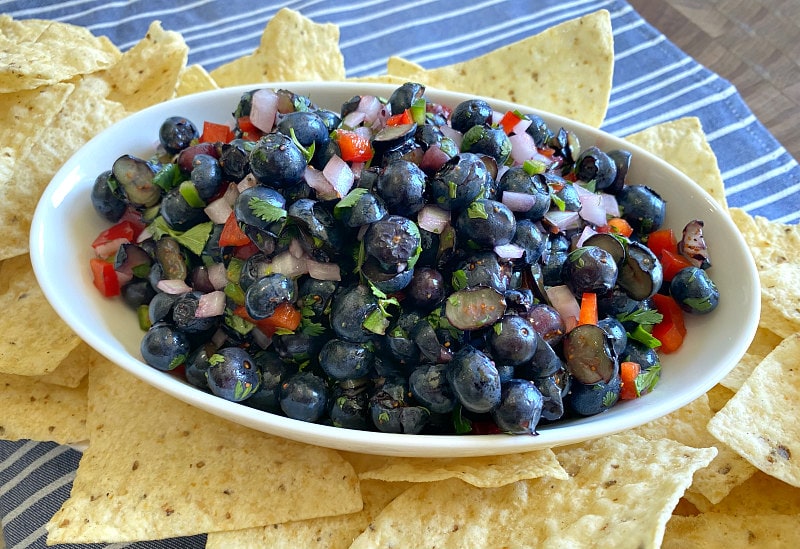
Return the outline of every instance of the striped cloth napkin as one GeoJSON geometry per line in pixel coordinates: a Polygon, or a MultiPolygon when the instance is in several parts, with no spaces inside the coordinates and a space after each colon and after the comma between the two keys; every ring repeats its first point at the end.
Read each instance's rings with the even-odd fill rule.
{"type": "MultiPolygon", "coordinates": [[[[685,116],[699,116],[717,158],[725,182],[728,204],[759,216],[794,224],[800,217],[800,167],[754,116],[732,85],[680,51],[623,0],[545,0],[529,1],[477,0],[471,3],[457,0],[313,0],[278,3],[243,0],[198,0],[180,3],[163,0],[41,2],[0,0],[4,13],[17,18],[54,19],[87,27],[94,33],[106,35],[124,51],[143,37],[152,19],[162,20],[164,28],[181,32],[190,48],[189,63],[199,63],[209,70],[255,50],[266,22],[282,7],[290,7],[317,22],[338,24],[348,77],[383,73],[389,56],[398,55],[429,68],[466,60],[539,32],[555,24],[604,8],[611,13],[616,55],[614,81],[608,113],[602,129],[622,137],[661,122],[685,116]]],[[[0,446],[0,516],[8,549],[46,547],[44,525],[67,497],[81,454],[70,448],[49,443],[1,441],[0,446]]],[[[205,543],[205,535],[173,540],[107,545],[64,545],[59,547],[201,548],[205,543]]]]}

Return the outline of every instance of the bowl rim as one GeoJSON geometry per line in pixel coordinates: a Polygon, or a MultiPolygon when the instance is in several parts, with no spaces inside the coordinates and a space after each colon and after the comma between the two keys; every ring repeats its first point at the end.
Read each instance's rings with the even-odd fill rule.
{"type": "MultiPolygon", "coordinates": [[[[440,457],[496,455],[556,447],[627,430],[663,416],[689,403],[708,391],[728,372],[743,355],[756,333],[760,308],[760,287],[755,263],[748,249],[739,276],[750,283],[743,298],[750,304],[748,316],[743,321],[741,331],[725,350],[725,366],[685,391],[666,400],[631,406],[631,413],[622,416],[623,421],[607,412],[555,426],[541,426],[538,436],[484,435],[413,435],[351,430],[299,421],[224,400],[189,385],[171,374],[153,369],[136,357],[109,346],[105,338],[71,309],[69,303],[53,284],[52,268],[47,259],[49,220],[53,209],[84,180],[67,182],[69,176],[79,166],[82,156],[124,128],[134,128],[137,121],[164,111],[223,97],[237,97],[245,91],[261,88],[286,89],[295,91],[310,90],[325,94],[341,94],[349,91],[386,97],[399,86],[395,84],[344,81],[340,82],[264,82],[206,91],[157,104],[129,116],[96,135],[67,160],[50,182],[38,202],[31,225],[30,255],[35,275],[46,297],[57,313],[84,341],[109,360],[147,383],[184,402],[213,414],[264,432],[290,439],[335,449],[382,455],[440,457]]],[[[644,149],[601,130],[568,118],[516,103],[483,97],[497,109],[522,109],[583,135],[590,134],[603,141],[620,142],[636,157],[645,158],[671,177],[690,187],[694,195],[708,204],[710,210],[721,214],[714,218],[724,225],[725,231],[738,236],[737,247],[747,246],[733,221],[709,194],[676,168],[644,149]]],[[[436,98],[446,97],[456,101],[482,96],[427,87],[425,95],[436,98]]],[[[236,104],[229,104],[231,112],[236,104]]]]}

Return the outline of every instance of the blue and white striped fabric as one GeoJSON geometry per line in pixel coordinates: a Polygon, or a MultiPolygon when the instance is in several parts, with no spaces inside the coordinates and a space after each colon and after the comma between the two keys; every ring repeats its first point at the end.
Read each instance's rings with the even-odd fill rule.
{"type": "MultiPolygon", "coordinates": [[[[685,116],[699,116],[717,156],[730,206],[741,207],[750,213],[793,224],[800,220],[800,166],[756,119],[731,84],[685,55],[622,0],[477,0],[469,3],[458,0],[311,0],[280,3],[248,0],[198,0],[178,3],[167,0],[102,1],[98,0],[0,0],[1,11],[16,18],[55,19],[84,26],[108,37],[124,51],[143,37],[152,19],[160,19],[165,28],[181,32],[190,48],[189,63],[200,63],[209,70],[254,50],[266,23],[281,7],[290,7],[317,21],[338,24],[348,77],[383,73],[388,56],[396,54],[429,68],[466,60],[539,32],[552,25],[603,8],[611,12],[616,54],[614,85],[604,130],[622,136],[647,128],[653,124],[685,116]]],[[[81,454],[71,449],[47,443],[0,442],[0,516],[9,549],[45,547],[44,524],[66,498],[81,454]]],[[[204,535],[185,539],[107,546],[141,548],[204,547],[204,535]]]]}

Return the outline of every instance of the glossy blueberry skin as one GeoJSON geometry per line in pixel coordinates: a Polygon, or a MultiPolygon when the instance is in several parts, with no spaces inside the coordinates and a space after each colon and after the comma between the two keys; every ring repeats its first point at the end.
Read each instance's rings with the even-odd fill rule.
{"type": "Polygon", "coordinates": [[[548,210],[551,204],[551,191],[544,178],[537,175],[530,175],[520,166],[513,166],[506,171],[500,178],[498,182],[498,186],[501,192],[511,192],[528,194],[535,198],[531,207],[528,211],[518,213],[518,216],[536,221],[541,219],[548,210]]]}
{"type": "Polygon", "coordinates": [[[482,251],[474,254],[458,264],[458,270],[464,273],[466,288],[472,288],[480,286],[484,286],[492,288],[502,293],[508,289],[509,283],[509,273],[505,266],[500,263],[496,253],[489,251],[482,251]]]}
{"type": "Polygon", "coordinates": [[[249,315],[257,321],[271,316],[279,304],[286,302],[293,302],[296,297],[296,289],[293,281],[281,273],[272,273],[261,278],[254,282],[245,292],[245,307],[249,315]]]}
{"type": "Polygon", "coordinates": [[[710,313],[719,305],[720,294],[714,282],[703,269],[696,267],[687,267],[677,273],[670,283],[670,293],[683,310],[692,314],[704,315],[710,313]]]}
{"type": "Polygon", "coordinates": [[[511,434],[536,434],[536,428],[541,417],[544,399],[534,382],[521,379],[512,379],[502,384],[500,401],[497,407],[492,410],[491,415],[498,427],[504,432],[511,434]]]}
{"type": "Polygon", "coordinates": [[[324,164],[319,161],[330,140],[329,133],[324,121],[321,117],[314,112],[308,111],[298,111],[284,115],[277,124],[277,130],[283,134],[291,137],[292,130],[296,139],[303,147],[308,148],[314,145],[314,155],[311,162],[318,168],[323,168],[324,164]]]}
{"type": "Polygon", "coordinates": [[[205,390],[209,390],[207,378],[207,372],[211,365],[208,358],[213,355],[216,347],[211,343],[207,343],[194,350],[190,355],[185,364],[185,376],[187,381],[194,386],[205,390]]]}
{"type": "Polygon", "coordinates": [[[617,356],[620,356],[626,348],[628,339],[626,329],[619,320],[614,317],[607,317],[598,321],[598,325],[608,334],[613,349],[617,356]]]}
{"type": "Polygon", "coordinates": [[[322,348],[319,354],[319,361],[321,367],[329,377],[338,380],[358,379],[368,374],[371,370],[374,358],[374,354],[369,345],[338,339],[330,339],[322,348]]]}
{"type": "Polygon", "coordinates": [[[461,211],[455,221],[455,227],[459,238],[466,242],[472,242],[481,248],[490,248],[509,243],[514,235],[516,227],[515,217],[508,207],[500,202],[488,199],[477,199],[467,208],[461,211]],[[476,215],[472,209],[476,205],[486,214],[476,215]]]}
{"type": "Polygon", "coordinates": [[[466,133],[469,129],[476,125],[481,126],[485,125],[491,121],[493,110],[489,104],[484,100],[478,99],[469,99],[458,104],[453,110],[451,116],[451,126],[456,130],[462,133],[466,133]]]}
{"type": "Polygon", "coordinates": [[[354,228],[371,223],[377,222],[389,213],[383,200],[373,192],[369,191],[360,196],[357,202],[350,208],[345,208],[340,216],[343,222],[349,227],[354,228]]]}
{"type": "Polygon", "coordinates": [[[356,342],[365,342],[373,338],[374,334],[363,327],[363,323],[372,312],[378,308],[377,299],[368,286],[360,284],[343,290],[334,296],[331,312],[330,321],[331,329],[341,338],[356,342]]]}
{"type": "Polygon", "coordinates": [[[214,328],[219,324],[220,316],[199,318],[195,316],[202,293],[194,291],[181,295],[174,303],[172,309],[172,318],[177,328],[185,333],[190,334],[204,332],[214,328]]]}
{"type": "Polygon", "coordinates": [[[589,416],[598,414],[612,407],[618,400],[621,387],[621,381],[618,374],[612,377],[607,383],[602,381],[591,384],[584,384],[573,380],[570,386],[569,399],[568,398],[569,406],[576,414],[583,416],[589,416]]]}
{"type": "Polygon", "coordinates": [[[594,181],[597,190],[606,190],[613,185],[617,176],[617,167],[615,161],[607,154],[597,147],[593,146],[582,151],[576,161],[575,169],[575,173],[579,179],[586,182],[594,181]]]}
{"type": "Polygon", "coordinates": [[[257,199],[277,208],[282,209],[286,208],[286,200],[279,192],[274,189],[265,186],[257,185],[242,191],[237,198],[234,205],[234,212],[238,222],[264,231],[271,234],[277,234],[284,224],[278,221],[273,222],[267,221],[256,215],[251,206],[252,199],[257,199]]]}
{"type": "Polygon", "coordinates": [[[176,154],[190,145],[192,140],[199,137],[199,132],[192,122],[184,117],[174,116],[166,119],[162,124],[159,130],[159,139],[165,150],[171,154],[176,154]]]}
{"type": "Polygon", "coordinates": [[[210,366],[207,371],[208,386],[213,394],[222,398],[235,402],[243,402],[259,389],[261,378],[259,369],[248,352],[240,347],[228,347],[219,350],[209,358],[210,366]]]}
{"type": "Polygon", "coordinates": [[[161,321],[171,321],[172,309],[179,296],[162,292],[158,292],[150,301],[148,314],[150,323],[155,324],[161,321]]]}
{"type": "Polygon", "coordinates": [[[660,359],[656,350],[652,349],[640,342],[629,337],[627,343],[623,351],[620,355],[620,362],[628,361],[638,363],[642,371],[646,371],[652,367],[660,364],[660,359]]]}
{"type": "Polygon", "coordinates": [[[430,179],[431,196],[436,205],[446,210],[458,211],[466,207],[482,193],[489,186],[489,175],[485,165],[478,155],[468,152],[457,155],[445,163],[430,179]]]}
{"type": "Polygon", "coordinates": [[[464,135],[461,147],[461,151],[484,155],[494,159],[498,165],[504,165],[509,159],[512,147],[508,137],[502,128],[496,128],[481,126],[474,126],[464,135]]]}
{"type": "Polygon", "coordinates": [[[426,174],[414,163],[399,159],[388,163],[383,171],[378,177],[375,188],[376,192],[383,200],[389,212],[400,215],[409,216],[419,211],[425,204],[424,194],[427,186],[426,174]]]}
{"type": "Polygon", "coordinates": [[[278,188],[285,188],[299,182],[303,177],[307,164],[302,152],[290,138],[280,132],[274,132],[266,135],[259,140],[250,153],[250,169],[258,182],[278,188]]]}
{"type": "Polygon", "coordinates": [[[607,251],[597,246],[581,246],[568,254],[563,266],[562,278],[578,299],[583,293],[588,292],[603,295],[609,292],[616,285],[618,273],[618,267],[611,254],[607,251]]]}
{"type": "Polygon", "coordinates": [[[409,405],[406,401],[406,396],[408,392],[407,382],[401,378],[389,378],[379,385],[370,399],[370,416],[374,425],[380,432],[418,434],[423,430],[430,417],[430,411],[420,406],[409,405]]]}
{"type": "Polygon", "coordinates": [[[648,234],[658,229],[663,225],[666,213],[666,203],[656,191],[644,185],[626,185],[616,195],[618,204],[622,212],[622,216],[633,228],[635,232],[640,235],[648,234]]]}
{"type": "Polygon", "coordinates": [[[279,399],[281,410],[290,418],[308,422],[315,422],[322,418],[327,411],[328,395],[329,391],[325,382],[320,376],[308,371],[302,371],[291,376],[280,384],[279,399]]]}
{"type": "Polygon", "coordinates": [[[534,222],[529,219],[519,219],[516,223],[516,228],[512,243],[517,245],[525,250],[522,260],[527,264],[531,264],[537,262],[541,257],[545,247],[547,235],[538,228],[534,222]]]}
{"type": "Polygon", "coordinates": [[[96,212],[109,221],[116,223],[126,211],[127,205],[120,195],[114,191],[109,183],[109,178],[112,177],[112,172],[108,170],[97,176],[93,185],[91,193],[91,198],[92,204],[96,212]]]}
{"type": "Polygon", "coordinates": [[[338,387],[334,389],[329,414],[331,422],[334,426],[348,429],[369,430],[372,424],[370,417],[369,402],[368,395],[364,392],[360,392],[355,394],[351,394],[338,387]]]}
{"type": "Polygon", "coordinates": [[[208,201],[219,192],[223,179],[223,171],[218,161],[215,157],[204,154],[198,154],[193,157],[192,163],[191,180],[195,187],[201,199],[208,201]]]}
{"type": "Polygon", "coordinates": [[[564,362],[555,351],[552,346],[543,339],[537,332],[537,346],[533,358],[529,361],[517,366],[516,371],[517,377],[532,380],[553,375],[566,367],[564,362]]]}
{"type": "Polygon", "coordinates": [[[190,205],[183,196],[178,188],[174,188],[167,193],[161,201],[160,210],[161,215],[168,225],[173,229],[177,231],[185,231],[198,224],[208,221],[208,217],[202,208],[197,208],[190,205]]]}
{"type": "Polygon", "coordinates": [[[536,351],[538,338],[533,326],[525,319],[516,315],[506,315],[495,325],[489,334],[489,344],[494,360],[499,364],[516,366],[532,359],[536,351]]]}
{"type": "Polygon", "coordinates": [[[442,274],[437,270],[430,267],[417,267],[414,271],[411,281],[407,289],[407,297],[412,300],[413,304],[417,307],[424,310],[429,310],[440,304],[446,295],[446,286],[442,274]]]}
{"type": "Polygon", "coordinates": [[[140,350],[144,360],[150,366],[163,371],[169,371],[184,363],[190,351],[190,345],[187,336],[172,325],[167,323],[156,323],[151,326],[143,337],[140,346],[140,350]]]}
{"type": "Polygon", "coordinates": [[[281,382],[295,372],[294,367],[286,363],[275,353],[269,350],[256,353],[253,358],[261,374],[261,383],[259,389],[255,392],[243,403],[247,406],[272,413],[280,413],[279,393],[281,382]]]}
{"type": "Polygon", "coordinates": [[[416,100],[422,97],[425,91],[425,86],[418,83],[408,82],[403,84],[393,91],[389,98],[388,103],[391,108],[391,113],[396,114],[401,113],[406,109],[410,108],[416,100]]]}
{"type": "Polygon", "coordinates": [[[371,225],[364,236],[365,252],[374,258],[387,270],[399,264],[408,262],[416,253],[421,244],[419,229],[414,222],[405,217],[397,215],[390,215],[371,225]]]}
{"type": "Polygon", "coordinates": [[[499,403],[501,388],[500,377],[495,365],[487,355],[471,346],[466,346],[455,354],[447,370],[447,378],[458,401],[465,409],[478,413],[485,413],[490,411],[499,403]]]}
{"type": "Polygon", "coordinates": [[[455,408],[456,400],[447,378],[446,372],[447,364],[429,364],[416,367],[409,375],[409,389],[417,402],[435,414],[451,412],[455,408]]]}
{"type": "Polygon", "coordinates": [[[228,143],[222,144],[220,152],[219,163],[223,173],[223,177],[229,181],[238,182],[242,180],[250,171],[249,158],[250,151],[253,147],[253,143],[245,141],[241,139],[235,139],[228,143]]]}
{"type": "MultiPolygon", "coordinates": [[[[547,421],[556,421],[562,418],[565,412],[565,406],[562,388],[558,385],[555,375],[542,378],[538,378],[533,381],[543,398],[543,402],[541,414],[541,419],[547,421]]],[[[567,374],[564,375],[569,379],[567,374]]]]}

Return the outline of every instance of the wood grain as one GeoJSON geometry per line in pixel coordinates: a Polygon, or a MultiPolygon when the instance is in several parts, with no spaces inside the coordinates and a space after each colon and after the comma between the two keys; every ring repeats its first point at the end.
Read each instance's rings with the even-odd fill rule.
{"type": "Polygon", "coordinates": [[[789,152],[796,159],[800,159],[800,0],[629,0],[630,4],[651,24],[667,36],[669,40],[699,62],[732,83],[756,116],[789,152]]]}

